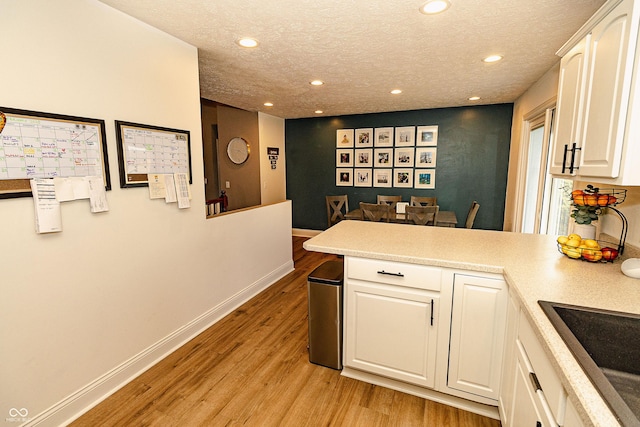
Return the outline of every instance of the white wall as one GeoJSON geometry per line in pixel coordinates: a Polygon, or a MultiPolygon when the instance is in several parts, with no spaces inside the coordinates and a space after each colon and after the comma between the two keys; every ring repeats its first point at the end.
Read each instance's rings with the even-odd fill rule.
{"type": "Polygon", "coordinates": [[[63,232],[39,236],[34,231],[33,204],[30,198],[0,200],[0,425],[17,425],[8,419],[10,408],[27,408],[29,418],[48,426],[60,424],[167,352],[291,269],[291,205],[287,202],[205,220],[197,49],[93,0],[0,0],[0,39],[2,43],[0,106],[102,119],[106,122],[108,152],[113,190],[107,193],[110,212],[91,215],[87,201],[62,203],[63,232]],[[193,179],[191,209],[181,210],[160,200],[149,200],[147,188],[119,189],[114,119],[187,130],[191,131],[193,179]]]}
{"type": "Polygon", "coordinates": [[[285,134],[285,130],[284,119],[259,112],[258,114],[260,142],[260,158],[261,204],[277,203],[286,199],[286,171],[285,166],[286,162],[284,142],[285,134]],[[276,169],[272,169],[270,160],[266,149],[270,147],[279,148],[279,154],[276,163],[276,169]]]}

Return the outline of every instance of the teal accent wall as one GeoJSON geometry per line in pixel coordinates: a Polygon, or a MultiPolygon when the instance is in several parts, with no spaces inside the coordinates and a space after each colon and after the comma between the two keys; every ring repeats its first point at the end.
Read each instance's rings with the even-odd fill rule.
{"type": "Polygon", "coordinates": [[[285,135],[287,198],[293,201],[293,228],[323,230],[327,228],[325,195],[348,194],[349,209],[357,209],[359,201],[375,203],[377,194],[402,195],[404,201],[409,201],[411,195],[437,197],[441,210],[452,210],[456,212],[459,227],[463,226],[472,200],[478,200],[480,207],[473,228],[502,230],[506,189],[513,108],[513,103],[493,105],[368,114],[344,116],[285,120],[285,135]],[[336,186],[336,130],[343,129],[412,126],[425,126],[438,125],[438,138],[435,189],[356,187],[336,186]]]}

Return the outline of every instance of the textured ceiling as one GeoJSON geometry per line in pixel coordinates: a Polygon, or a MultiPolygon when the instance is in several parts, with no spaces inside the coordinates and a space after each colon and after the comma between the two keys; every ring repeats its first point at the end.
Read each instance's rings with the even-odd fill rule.
{"type": "Polygon", "coordinates": [[[480,104],[512,102],[559,60],[555,53],[605,1],[601,0],[452,0],[449,11],[433,16],[422,15],[418,10],[424,0],[101,0],[102,2],[168,33],[198,48],[201,97],[251,111],[261,111],[283,118],[316,117],[315,110],[323,110],[325,116],[470,105],[469,96],[481,96],[480,104]],[[261,44],[255,49],[239,48],[235,41],[242,37],[254,37],[261,44]],[[480,59],[494,53],[504,55],[503,61],[486,65],[480,59]],[[316,88],[308,83],[314,79],[324,80],[325,85],[316,88]],[[393,88],[403,89],[401,95],[390,95],[393,88]],[[274,107],[262,106],[267,101],[274,102],[274,107]]]}

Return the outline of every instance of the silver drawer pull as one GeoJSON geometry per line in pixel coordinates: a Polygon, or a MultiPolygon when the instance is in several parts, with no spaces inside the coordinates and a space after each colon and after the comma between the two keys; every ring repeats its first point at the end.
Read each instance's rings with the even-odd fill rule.
{"type": "Polygon", "coordinates": [[[529,373],[530,380],[535,391],[542,390],[542,389],[536,374],[532,372],[529,373]]]}
{"type": "Polygon", "coordinates": [[[378,274],[394,276],[399,277],[403,277],[405,276],[401,273],[393,273],[387,272],[383,270],[377,272],[378,274]]]}

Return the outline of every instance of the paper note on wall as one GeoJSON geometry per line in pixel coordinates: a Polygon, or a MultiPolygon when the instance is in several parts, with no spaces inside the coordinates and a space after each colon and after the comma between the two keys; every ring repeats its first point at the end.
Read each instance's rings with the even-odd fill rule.
{"type": "MultiPolygon", "coordinates": [[[[84,177],[54,177],[53,181],[55,188],[56,198],[59,202],[63,202],[81,199],[85,199],[89,198],[89,188],[84,177]]],[[[103,178],[99,177],[101,183],[103,178]]]]}
{"type": "Polygon", "coordinates": [[[56,199],[55,186],[52,179],[48,178],[38,178],[30,180],[30,184],[33,196],[35,213],[35,225],[37,233],[45,233],[58,232],[62,231],[60,204],[56,199]]]}
{"type": "Polygon", "coordinates": [[[173,203],[177,202],[177,195],[174,178],[173,174],[165,174],[164,176],[166,193],[165,198],[166,203],[173,203]]]}
{"type": "Polygon", "coordinates": [[[190,194],[189,181],[186,173],[174,173],[175,184],[175,188],[177,193],[178,201],[178,206],[180,209],[189,208],[190,204],[189,200],[190,198],[190,194]]]}
{"type": "Polygon", "coordinates": [[[148,174],[148,184],[150,199],[165,198],[166,194],[165,181],[163,174],[148,174]]]}
{"type": "Polygon", "coordinates": [[[104,212],[109,210],[109,208],[106,197],[106,192],[102,178],[99,176],[89,176],[84,178],[86,183],[89,191],[89,196],[91,212],[94,213],[104,212]]]}

